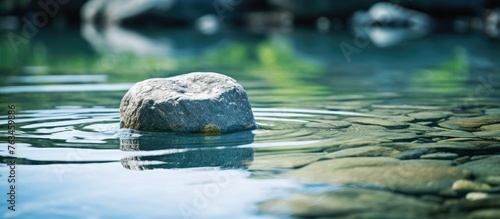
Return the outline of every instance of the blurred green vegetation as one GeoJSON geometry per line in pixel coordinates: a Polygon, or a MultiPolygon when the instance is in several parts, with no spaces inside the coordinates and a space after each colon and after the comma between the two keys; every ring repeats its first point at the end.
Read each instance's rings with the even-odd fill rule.
{"type": "Polygon", "coordinates": [[[105,74],[109,76],[109,82],[115,83],[122,82],[134,82],[154,77],[166,77],[196,71],[214,71],[227,74],[238,79],[262,81],[277,87],[300,88],[287,90],[291,95],[296,94],[313,93],[321,91],[321,87],[307,79],[315,79],[324,75],[324,66],[301,59],[295,54],[293,50],[283,43],[272,41],[264,41],[256,45],[250,45],[239,42],[233,42],[201,55],[194,55],[181,58],[170,57],[138,55],[130,52],[116,53],[87,53],[75,51],[70,54],[58,54],[41,42],[31,41],[25,44],[19,44],[17,54],[7,38],[0,38],[0,56],[5,57],[6,61],[0,63],[0,68],[5,69],[7,74],[14,75],[24,74],[23,68],[27,66],[43,66],[47,69],[42,72],[34,72],[29,75],[72,74],[105,74]]]}
{"type": "MultiPolygon", "coordinates": [[[[132,52],[110,53],[101,53],[93,52],[89,46],[66,43],[56,44],[32,39],[25,44],[19,44],[17,54],[6,36],[0,38],[0,56],[4,61],[0,63],[0,69],[3,75],[15,76],[92,74],[107,75],[107,81],[98,83],[134,83],[148,78],[172,76],[197,71],[211,71],[226,74],[236,79],[245,86],[253,97],[257,96],[258,103],[281,102],[303,96],[321,96],[330,95],[343,89],[355,93],[364,91],[369,88],[355,88],[360,85],[381,86],[376,83],[365,83],[362,76],[349,73],[336,75],[335,68],[327,63],[314,62],[297,54],[292,47],[283,40],[266,39],[255,42],[247,42],[243,40],[233,41],[199,53],[180,56],[166,56],[138,55],[132,52]],[[42,66],[41,70],[37,71],[29,70],[29,66],[42,66]]],[[[469,66],[466,48],[456,47],[448,58],[443,59],[434,66],[428,66],[408,73],[408,77],[393,80],[405,80],[400,83],[392,83],[395,87],[389,89],[396,92],[424,88],[432,93],[436,91],[448,93],[463,89],[464,85],[469,79],[469,66]]],[[[9,85],[27,85],[25,84],[14,84],[2,79],[0,86],[9,85]]],[[[112,104],[116,104],[120,98],[119,92],[108,99],[117,98],[112,104]]],[[[39,96],[36,101],[43,102],[49,99],[39,96]]],[[[77,104],[85,98],[73,101],[65,101],[77,104]]],[[[59,96],[63,94],[53,94],[59,96]]]]}
{"type": "Polygon", "coordinates": [[[419,70],[414,76],[412,81],[416,85],[421,87],[438,88],[446,88],[440,90],[447,92],[452,92],[456,89],[460,89],[462,84],[468,79],[469,69],[469,65],[466,50],[462,47],[456,47],[449,58],[444,60],[437,66],[433,68],[423,69],[419,70]]]}
{"type": "MultiPolygon", "coordinates": [[[[293,50],[283,43],[272,41],[262,41],[252,44],[234,41],[203,53],[177,57],[138,55],[131,52],[113,53],[98,53],[83,49],[78,45],[65,44],[57,45],[44,43],[44,41],[31,40],[25,44],[19,44],[17,53],[6,37],[0,37],[0,56],[6,61],[0,62],[0,70],[4,76],[32,76],[55,75],[90,75],[95,74],[108,76],[107,81],[94,83],[134,83],[148,78],[172,76],[197,71],[211,71],[226,74],[236,79],[245,86],[255,102],[260,104],[283,102],[288,102],[294,98],[306,95],[320,95],[328,93],[328,88],[323,84],[317,83],[318,78],[325,77],[325,67],[302,59],[295,54],[293,50]]],[[[61,105],[118,107],[124,91],[106,92],[70,92],[14,93],[0,97],[0,101],[17,104],[20,110],[35,109],[49,109],[61,105]]],[[[1,79],[0,86],[13,85],[32,85],[34,84],[14,83],[1,79]]]]}
{"type": "Polygon", "coordinates": [[[21,9],[25,8],[30,5],[33,0],[1,0],[0,3],[0,11],[2,11],[6,12],[11,11],[15,9],[21,9]]]}

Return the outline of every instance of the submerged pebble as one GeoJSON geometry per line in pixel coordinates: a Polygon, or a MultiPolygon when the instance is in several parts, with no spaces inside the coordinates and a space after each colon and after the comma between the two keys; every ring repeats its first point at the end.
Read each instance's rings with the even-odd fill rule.
{"type": "Polygon", "coordinates": [[[441,152],[440,153],[436,153],[426,154],[419,157],[422,159],[454,159],[458,157],[458,155],[454,153],[451,153],[441,152]]]}
{"type": "Polygon", "coordinates": [[[399,122],[403,122],[405,123],[414,121],[415,119],[411,117],[407,116],[387,116],[387,119],[393,121],[399,122]]]}
{"type": "Polygon", "coordinates": [[[474,135],[478,137],[490,139],[500,141],[500,130],[491,130],[487,131],[483,131],[473,132],[474,135]]]}
{"type": "Polygon", "coordinates": [[[317,161],[323,157],[323,153],[300,153],[296,154],[286,154],[268,155],[255,157],[250,166],[250,170],[262,169],[279,168],[294,168],[301,167],[313,162],[317,161]]]}
{"type": "Polygon", "coordinates": [[[467,193],[467,194],[465,198],[468,200],[474,201],[475,200],[483,199],[488,197],[488,194],[483,192],[471,192],[467,193]]]}
{"type": "Polygon", "coordinates": [[[343,121],[323,121],[319,122],[315,122],[307,123],[305,126],[309,128],[328,128],[335,129],[346,128],[352,125],[351,124],[351,123],[343,121]]]}
{"type": "Polygon", "coordinates": [[[346,121],[366,125],[374,125],[381,126],[387,128],[397,129],[402,128],[406,128],[410,126],[408,123],[394,121],[386,120],[371,118],[348,118],[350,119],[346,119],[346,121]]]}
{"type": "Polygon", "coordinates": [[[338,159],[315,162],[299,169],[282,174],[283,176],[305,181],[321,183],[351,184],[368,185],[385,188],[396,191],[413,194],[418,193],[435,193],[450,187],[456,180],[461,179],[469,178],[471,175],[469,171],[456,167],[433,164],[422,162],[410,162],[402,161],[392,158],[340,158],[338,159]]]}
{"type": "Polygon", "coordinates": [[[385,156],[389,156],[394,155],[399,153],[399,151],[392,148],[387,147],[373,146],[365,146],[367,147],[351,148],[342,150],[327,154],[323,157],[328,158],[332,158],[353,157],[372,157],[385,156]]]}
{"type": "Polygon", "coordinates": [[[496,209],[492,208],[493,209],[483,209],[474,211],[470,213],[467,217],[469,219],[496,219],[500,218],[500,209],[496,209]]]}
{"type": "Polygon", "coordinates": [[[482,191],[487,190],[491,188],[488,184],[475,182],[469,180],[465,180],[461,179],[462,180],[458,180],[453,183],[452,188],[453,190],[465,192],[474,191],[482,191]]]}
{"type": "Polygon", "coordinates": [[[470,160],[470,156],[462,156],[464,157],[459,157],[455,159],[454,158],[454,162],[458,164],[462,164],[468,162],[470,160]]]}
{"type": "Polygon", "coordinates": [[[478,116],[480,117],[464,118],[456,118],[450,119],[444,122],[439,123],[439,126],[446,128],[453,129],[469,130],[473,130],[478,128],[482,126],[491,124],[498,123],[500,122],[500,116],[478,116]]]}
{"type": "Polygon", "coordinates": [[[453,166],[454,164],[455,163],[451,160],[437,159],[415,159],[413,160],[409,160],[405,161],[407,165],[411,165],[413,163],[424,164],[442,166],[453,166]]]}
{"type": "Polygon", "coordinates": [[[434,152],[435,150],[427,148],[416,148],[418,149],[407,150],[400,153],[394,156],[392,157],[394,157],[401,160],[416,159],[417,159],[426,154],[434,152]]]}
{"type": "Polygon", "coordinates": [[[426,135],[436,137],[445,137],[462,138],[468,138],[475,137],[475,135],[471,133],[466,131],[456,130],[440,130],[438,131],[426,133],[426,135]]]}
{"type": "Polygon", "coordinates": [[[412,117],[420,121],[434,121],[439,120],[445,118],[451,114],[448,111],[447,113],[438,111],[422,111],[424,112],[411,113],[407,115],[410,117],[412,117]]]}
{"type": "Polygon", "coordinates": [[[459,166],[470,171],[477,177],[480,178],[485,178],[494,176],[496,177],[500,177],[500,155],[494,155],[496,156],[491,156],[483,159],[472,161],[466,163],[459,166]]]}
{"type": "Polygon", "coordinates": [[[500,130],[500,123],[498,124],[484,125],[479,128],[482,130],[489,131],[500,130]]]}
{"type": "Polygon", "coordinates": [[[500,176],[485,176],[487,177],[483,177],[481,180],[484,182],[492,185],[496,185],[500,186],[500,176]]]}
{"type": "Polygon", "coordinates": [[[441,142],[431,143],[388,143],[383,145],[395,148],[401,151],[405,151],[409,150],[422,148],[425,149],[446,150],[447,151],[472,151],[482,149],[472,144],[465,142],[447,142],[439,141],[441,142]]]}
{"type": "Polygon", "coordinates": [[[444,208],[454,209],[462,211],[467,211],[478,209],[484,209],[491,208],[500,209],[500,196],[496,195],[488,195],[487,197],[479,199],[473,200],[469,200],[465,199],[461,200],[452,200],[445,202],[444,208]]]}
{"type": "Polygon", "coordinates": [[[381,191],[358,188],[341,188],[337,190],[325,193],[317,194],[297,193],[293,194],[288,198],[275,198],[263,202],[258,205],[260,211],[271,214],[278,215],[290,215],[296,217],[316,217],[338,215],[349,219],[349,215],[355,218],[407,218],[411,216],[418,218],[425,216],[437,211],[438,206],[415,198],[386,191],[381,191]]]}
{"type": "Polygon", "coordinates": [[[500,108],[489,108],[491,109],[486,109],[485,112],[487,115],[496,115],[496,116],[500,115],[500,108]]]}

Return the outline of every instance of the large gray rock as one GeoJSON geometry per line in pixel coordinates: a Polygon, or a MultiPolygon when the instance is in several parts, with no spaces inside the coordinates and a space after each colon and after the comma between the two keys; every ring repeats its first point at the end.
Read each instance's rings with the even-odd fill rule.
{"type": "MultiPolygon", "coordinates": [[[[378,2],[387,2],[380,0],[366,0],[350,1],[350,2],[338,0],[269,0],[270,4],[278,8],[292,12],[298,18],[307,18],[323,16],[348,15],[360,10],[368,9],[371,6],[378,2]]],[[[399,6],[405,7],[431,14],[439,14],[439,12],[449,14],[459,14],[470,13],[484,5],[485,0],[470,1],[466,0],[453,1],[449,0],[421,0],[419,1],[388,1],[396,4],[399,6]]]]}
{"type": "Polygon", "coordinates": [[[226,132],[253,129],[257,128],[246,93],[241,85],[231,78],[222,74],[197,72],[169,78],[155,78],[136,83],[124,96],[120,105],[120,127],[148,131],[169,131],[195,133],[218,132],[226,132]]]}

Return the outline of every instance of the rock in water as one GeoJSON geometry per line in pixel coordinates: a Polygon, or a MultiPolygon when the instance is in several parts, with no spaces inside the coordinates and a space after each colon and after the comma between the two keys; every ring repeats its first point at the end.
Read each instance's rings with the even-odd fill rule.
{"type": "Polygon", "coordinates": [[[206,73],[196,72],[168,78],[155,78],[136,83],[124,96],[120,105],[120,127],[146,131],[169,131],[195,133],[220,132],[226,132],[253,129],[257,128],[247,95],[243,87],[232,78],[218,73],[206,73]]]}

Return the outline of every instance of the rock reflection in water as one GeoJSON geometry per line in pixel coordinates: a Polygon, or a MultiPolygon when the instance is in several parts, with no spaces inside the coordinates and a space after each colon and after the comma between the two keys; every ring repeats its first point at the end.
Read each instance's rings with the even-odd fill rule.
{"type": "Polygon", "coordinates": [[[116,25],[107,26],[103,28],[98,28],[95,24],[87,23],[82,25],[80,30],[83,37],[92,47],[96,51],[103,53],[132,53],[138,55],[150,55],[158,57],[175,58],[197,54],[202,54],[217,46],[219,42],[223,41],[224,37],[222,34],[205,35],[199,31],[191,29],[179,29],[164,31],[129,29],[116,25]]]}
{"type": "Polygon", "coordinates": [[[254,134],[250,131],[244,131],[214,136],[196,135],[188,135],[172,133],[150,133],[144,134],[138,137],[129,136],[120,138],[120,149],[123,151],[147,151],[151,152],[158,151],[158,154],[150,155],[141,155],[122,158],[121,163],[125,168],[133,170],[140,170],[164,168],[164,169],[183,168],[206,167],[218,167],[227,169],[236,168],[245,168],[253,159],[254,152],[253,148],[244,146],[253,143],[254,139],[254,134]]]}

